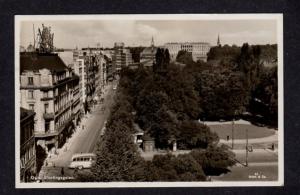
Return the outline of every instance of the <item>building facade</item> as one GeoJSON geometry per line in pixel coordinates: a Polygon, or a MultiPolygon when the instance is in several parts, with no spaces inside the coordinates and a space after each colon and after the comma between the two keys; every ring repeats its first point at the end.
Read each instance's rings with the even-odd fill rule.
{"type": "Polygon", "coordinates": [[[157,49],[154,45],[154,40],[152,36],[151,45],[150,47],[146,47],[140,54],[140,63],[145,67],[152,67],[155,62],[155,57],[157,50],[157,49]]]}
{"type": "Polygon", "coordinates": [[[74,60],[74,64],[73,69],[76,75],[78,75],[80,79],[79,83],[80,99],[83,104],[88,103],[92,100],[97,96],[102,94],[105,84],[106,86],[107,72],[107,61],[105,57],[102,53],[100,49],[90,49],[88,50],[74,50],[73,55],[74,60]]]}
{"type": "Polygon", "coordinates": [[[125,66],[126,62],[126,56],[124,52],[123,54],[124,44],[125,43],[119,42],[117,43],[115,43],[114,46],[113,64],[113,70],[114,72],[118,72],[120,71],[122,66],[125,66]]]}
{"type": "Polygon", "coordinates": [[[36,175],[36,153],[34,133],[34,123],[35,114],[33,111],[22,108],[21,107],[20,114],[21,114],[20,119],[20,160],[21,158],[20,165],[20,176],[21,176],[20,180],[23,182],[29,182],[31,177],[36,175]]]}
{"type": "Polygon", "coordinates": [[[206,61],[207,59],[207,53],[209,52],[210,48],[211,47],[209,43],[203,42],[185,42],[183,43],[178,42],[174,43],[167,43],[163,46],[169,50],[170,56],[172,61],[175,61],[177,56],[178,52],[182,50],[188,52],[192,53],[193,60],[196,61],[201,60],[206,61]]]}
{"type": "Polygon", "coordinates": [[[79,114],[77,109],[80,107],[78,98],[79,88],[79,78],[73,74],[71,70],[64,63],[57,54],[47,53],[21,53],[20,66],[20,83],[21,103],[21,107],[34,111],[36,113],[34,118],[35,122],[35,137],[37,144],[42,146],[47,152],[53,152],[64,144],[65,140],[71,134],[74,127],[74,118],[79,114]]]}
{"type": "Polygon", "coordinates": [[[132,56],[130,50],[125,48],[125,44],[122,42],[116,42],[114,45],[113,65],[113,72],[117,73],[120,72],[121,68],[124,66],[128,66],[133,63],[132,56]]]}

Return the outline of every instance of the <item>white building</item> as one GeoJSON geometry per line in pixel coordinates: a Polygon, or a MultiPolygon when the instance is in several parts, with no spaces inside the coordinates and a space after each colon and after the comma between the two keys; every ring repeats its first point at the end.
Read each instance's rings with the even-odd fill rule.
{"type": "Polygon", "coordinates": [[[82,103],[85,102],[86,98],[87,98],[86,94],[87,88],[86,90],[87,74],[86,69],[84,65],[84,59],[76,59],[76,61],[74,63],[73,69],[75,74],[79,76],[80,79],[79,80],[80,99],[80,100],[82,103]]]}
{"type": "Polygon", "coordinates": [[[209,43],[205,42],[183,42],[185,43],[179,42],[175,42],[177,43],[167,43],[163,46],[169,50],[170,56],[172,61],[175,61],[177,56],[178,52],[182,50],[185,51],[192,53],[193,60],[196,61],[201,60],[206,61],[207,59],[207,53],[209,52],[210,48],[211,47],[209,43]]]}
{"type": "Polygon", "coordinates": [[[113,65],[113,71],[119,72],[121,70],[122,66],[129,66],[133,62],[132,58],[132,54],[131,54],[130,50],[125,48],[125,44],[122,42],[116,42],[114,45],[113,65]]]}
{"type": "Polygon", "coordinates": [[[95,95],[101,95],[103,91],[106,84],[107,74],[107,63],[105,57],[100,49],[95,50],[91,49],[89,50],[74,50],[73,55],[74,63],[73,70],[80,78],[79,86],[80,90],[80,98],[83,104],[86,100],[90,101],[95,95]],[[92,96],[90,92],[91,88],[92,85],[94,89],[92,96]]]}
{"type": "Polygon", "coordinates": [[[130,51],[130,49],[123,49],[123,51],[125,55],[125,66],[128,66],[133,63],[132,55],[130,51]]]}
{"type": "Polygon", "coordinates": [[[71,70],[66,65],[57,54],[45,53],[46,54],[32,53],[22,53],[20,57],[20,93],[21,97],[20,102],[21,107],[35,112],[36,113],[34,117],[35,123],[34,129],[35,133],[35,140],[37,141],[37,145],[40,145],[46,149],[46,151],[62,146],[66,139],[72,132],[73,124],[72,126],[73,120],[76,120],[79,114],[80,101],[78,96],[79,88],[78,89],[79,78],[72,74],[71,70]]]}

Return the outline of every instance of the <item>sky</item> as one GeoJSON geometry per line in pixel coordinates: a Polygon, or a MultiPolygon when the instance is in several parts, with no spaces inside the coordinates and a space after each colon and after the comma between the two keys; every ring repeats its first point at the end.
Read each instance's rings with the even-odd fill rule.
{"type": "Polygon", "coordinates": [[[206,42],[216,46],[218,34],[222,45],[227,44],[241,45],[246,42],[250,44],[272,44],[277,43],[276,20],[255,20],[250,20],[163,20],[83,20],[72,20],[64,21],[60,20],[32,21],[22,21],[20,27],[21,38],[20,41],[22,46],[27,47],[31,42],[33,45],[33,23],[37,34],[37,28],[41,28],[42,24],[46,26],[51,26],[51,30],[54,35],[54,46],[58,48],[69,48],[96,47],[98,42],[103,47],[113,47],[114,42],[124,42],[126,46],[150,46],[152,35],[156,46],[161,46],[168,42],[206,42]]]}

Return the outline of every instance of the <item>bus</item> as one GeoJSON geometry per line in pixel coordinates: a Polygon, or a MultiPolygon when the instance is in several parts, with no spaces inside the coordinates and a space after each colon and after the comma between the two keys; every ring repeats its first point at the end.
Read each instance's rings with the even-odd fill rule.
{"type": "Polygon", "coordinates": [[[69,168],[76,168],[80,169],[85,168],[91,168],[92,164],[96,161],[96,155],[93,153],[81,153],[77,154],[74,154],[71,159],[71,164],[70,162],[69,168]]]}

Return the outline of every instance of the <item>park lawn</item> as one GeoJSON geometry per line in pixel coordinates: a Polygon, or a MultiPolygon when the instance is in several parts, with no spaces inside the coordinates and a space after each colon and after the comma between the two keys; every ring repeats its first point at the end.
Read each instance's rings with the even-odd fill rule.
{"type": "MultiPolygon", "coordinates": [[[[234,127],[234,138],[237,139],[246,139],[246,129],[248,129],[248,137],[249,139],[267,137],[275,134],[275,131],[266,127],[261,127],[253,125],[245,124],[235,124],[234,127]]],[[[227,139],[227,137],[228,135],[231,140],[232,130],[232,125],[230,124],[222,124],[218,125],[209,125],[209,126],[211,130],[212,131],[217,133],[220,139],[227,139]]]]}

